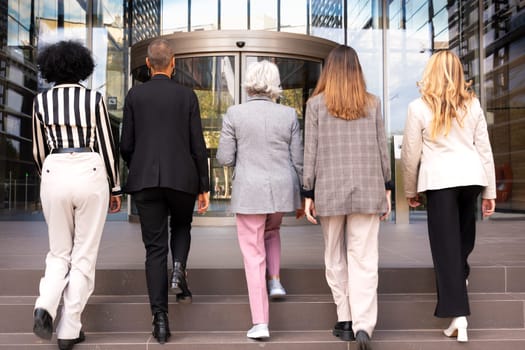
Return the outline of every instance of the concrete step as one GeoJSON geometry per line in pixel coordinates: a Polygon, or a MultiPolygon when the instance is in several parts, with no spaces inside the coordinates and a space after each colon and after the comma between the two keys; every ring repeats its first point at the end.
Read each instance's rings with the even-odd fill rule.
{"type": "MultiPolygon", "coordinates": [[[[188,282],[193,293],[201,295],[212,295],[247,294],[246,283],[243,269],[206,269],[188,269],[188,282]]],[[[503,266],[494,267],[473,267],[469,279],[469,292],[500,293],[510,292],[514,293],[525,292],[525,267],[503,266]]],[[[379,275],[379,293],[433,293],[435,289],[434,273],[432,268],[380,268],[379,275]]],[[[94,295],[128,295],[147,294],[144,269],[101,269],[97,271],[94,295]]],[[[281,270],[281,279],[285,287],[290,294],[329,294],[331,290],[327,286],[323,268],[290,268],[281,270]]],[[[36,295],[39,281],[43,274],[43,270],[33,269],[0,269],[0,296],[29,296],[36,295]]]]}
{"type": "MultiPolygon", "coordinates": [[[[231,295],[225,296],[195,295],[193,305],[176,304],[174,296],[170,297],[169,317],[173,330],[195,332],[230,331],[240,331],[251,325],[250,313],[247,295],[231,295]]],[[[127,296],[94,296],[90,300],[83,314],[84,329],[89,332],[140,332],[150,328],[151,322],[148,299],[146,295],[127,296]]],[[[336,319],[335,307],[329,294],[319,295],[290,295],[283,301],[270,303],[270,322],[273,329],[280,331],[304,331],[325,329],[335,323],[336,319]]],[[[377,330],[430,329],[444,328],[449,320],[432,317],[436,300],[434,294],[380,294],[377,330]]],[[[469,328],[474,329],[524,329],[525,293],[471,293],[470,298],[472,317],[469,317],[469,328]]],[[[32,313],[35,297],[0,297],[0,333],[22,333],[31,331],[32,321],[32,313]]]]}
{"type": "MultiPolygon", "coordinates": [[[[79,350],[149,350],[153,349],[200,350],[236,350],[245,349],[294,350],[353,350],[357,349],[355,342],[344,342],[332,336],[330,329],[315,331],[271,331],[271,338],[266,341],[254,341],[246,338],[245,331],[233,332],[173,332],[169,342],[163,345],[159,345],[149,332],[115,333],[86,332],[86,342],[74,346],[79,350]]],[[[516,350],[525,349],[525,330],[469,330],[469,343],[459,343],[454,339],[443,336],[440,330],[404,330],[402,331],[376,331],[373,336],[372,345],[374,350],[516,350]]],[[[24,349],[47,350],[56,350],[56,340],[46,341],[41,340],[31,333],[21,333],[17,334],[0,334],[0,350],[20,350],[24,349]]]]}

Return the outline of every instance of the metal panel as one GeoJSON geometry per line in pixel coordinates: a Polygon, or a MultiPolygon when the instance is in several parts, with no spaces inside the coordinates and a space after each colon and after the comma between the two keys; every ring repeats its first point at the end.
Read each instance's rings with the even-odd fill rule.
{"type": "MultiPolygon", "coordinates": [[[[217,31],[182,32],[159,37],[168,40],[172,46],[176,55],[189,55],[220,52],[252,52],[267,53],[277,55],[295,55],[316,60],[324,60],[332,48],[337,47],[337,43],[324,39],[300,34],[268,31],[250,31],[223,30],[217,31]]],[[[154,38],[134,44],[131,49],[131,71],[145,64],[145,60],[147,52],[147,47],[154,38]]]]}

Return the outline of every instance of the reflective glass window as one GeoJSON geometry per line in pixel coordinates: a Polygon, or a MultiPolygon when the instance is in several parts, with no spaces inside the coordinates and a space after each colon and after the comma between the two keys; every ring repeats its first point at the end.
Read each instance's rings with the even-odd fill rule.
{"type": "Polygon", "coordinates": [[[349,30],[364,29],[370,27],[374,15],[373,12],[373,2],[376,1],[368,0],[363,0],[359,1],[347,1],[347,27],[349,30]]]}
{"type": "Polygon", "coordinates": [[[485,56],[484,61],[484,96],[486,96],[486,113],[496,169],[496,210],[512,212],[525,212],[525,113],[525,84],[525,28],[523,20],[525,16],[525,7],[521,6],[516,2],[487,1],[483,23],[485,56]]]}
{"type": "Polygon", "coordinates": [[[250,0],[250,29],[255,30],[277,30],[277,4],[276,0],[250,0]]]}
{"type": "Polygon", "coordinates": [[[248,24],[247,17],[247,0],[221,0],[220,3],[220,25],[221,29],[225,30],[232,29],[247,29],[248,24]]]}
{"type": "Polygon", "coordinates": [[[188,31],[188,0],[164,0],[162,6],[162,34],[168,34],[176,32],[184,32],[188,31]]]}
{"type": "Polygon", "coordinates": [[[191,31],[206,30],[218,30],[218,0],[191,0],[191,31]]]}
{"type": "Polygon", "coordinates": [[[311,0],[310,5],[310,34],[316,36],[325,38],[342,44],[344,43],[343,22],[343,0],[311,0]]]}
{"type": "Polygon", "coordinates": [[[287,32],[291,32],[295,33],[306,34],[307,30],[307,4],[306,0],[281,0],[280,3],[281,8],[280,11],[280,31],[287,32]]]}

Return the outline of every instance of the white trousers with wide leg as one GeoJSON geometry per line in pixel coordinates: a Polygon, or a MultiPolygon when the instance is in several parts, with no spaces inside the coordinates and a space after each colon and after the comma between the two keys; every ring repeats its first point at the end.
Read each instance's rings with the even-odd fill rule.
{"type": "Polygon", "coordinates": [[[337,311],[338,321],[353,321],[353,331],[365,330],[371,337],[377,321],[378,254],[378,244],[379,216],[375,214],[351,214],[347,215],[320,217],[325,243],[325,262],[327,282],[331,289],[337,311]]]}
{"type": "Polygon", "coordinates": [[[61,316],[56,330],[58,339],[76,339],[81,329],[81,314],[94,288],[95,269],[99,246],[108,208],[109,198],[109,187],[104,163],[100,155],[94,152],[78,153],[50,154],[43,163],[41,187],[41,198],[44,216],[48,227],[49,249],[46,259],[45,276],[40,280],[39,295],[34,308],[44,308],[55,319],[60,301],[63,294],[63,306],[61,316]]]}

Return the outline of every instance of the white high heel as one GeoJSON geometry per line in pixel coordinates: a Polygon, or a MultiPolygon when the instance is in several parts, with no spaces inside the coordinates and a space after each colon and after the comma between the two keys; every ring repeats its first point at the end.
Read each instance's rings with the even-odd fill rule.
{"type": "Polygon", "coordinates": [[[468,338],[467,331],[468,324],[467,320],[465,316],[460,316],[462,317],[457,317],[453,319],[449,327],[442,332],[448,337],[452,337],[457,336],[457,342],[468,342],[468,338]]]}

